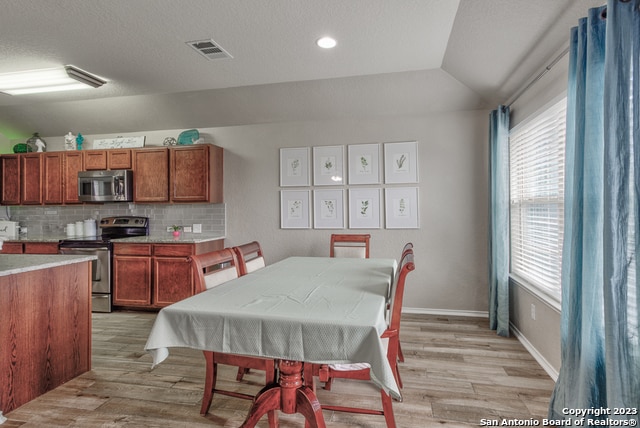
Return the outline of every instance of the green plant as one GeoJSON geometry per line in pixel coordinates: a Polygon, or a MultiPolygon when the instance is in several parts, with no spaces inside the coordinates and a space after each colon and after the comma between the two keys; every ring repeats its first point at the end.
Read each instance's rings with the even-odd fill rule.
{"type": "Polygon", "coordinates": [[[176,225],[172,225],[171,228],[174,231],[180,231],[182,228],[182,226],[176,225]]]}

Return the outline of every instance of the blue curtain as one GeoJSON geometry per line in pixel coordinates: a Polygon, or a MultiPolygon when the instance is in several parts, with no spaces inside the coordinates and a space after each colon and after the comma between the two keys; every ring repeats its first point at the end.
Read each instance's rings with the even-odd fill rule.
{"type": "Polygon", "coordinates": [[[497,331],[498,335],[509,336],[509,171],[508,137],[509,133],[509,107],[501,106],[496,110],[492,111],[490,117],[490,133],[489,137],[490,149],[490,202],[489,275],[490,297],[489,306],[490,328],[497,331]]]}
{"type": "Polygon", "coordinates": [[[561,368],[550,403],[549,418],[580,420],[584,417],[595,420],[626,419],[637,422],[640,409],[640,348],[638,344],[638,297],[635,270],[638,231],[637,198],[640,187],[640,166],[639,127],[640,97],[638,93],[638,53],[640,38],[640,0],[609,0],[607,6],[589,10],[588,14],[571,33],[567,112],[564,238],[562,276],[561,368]],[[625,414],[613,414],[619,407],[633,409],[625,414]],[[594,409],[585,415],[575,413],[576,409],[594,409]],[[609,409],[605,413],[595,409],[609,409]]]}

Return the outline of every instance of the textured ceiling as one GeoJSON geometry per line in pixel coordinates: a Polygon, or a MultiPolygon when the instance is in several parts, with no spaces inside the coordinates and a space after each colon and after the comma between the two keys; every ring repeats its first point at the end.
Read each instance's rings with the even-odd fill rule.
{"type": "Polygon", "coordinates": [[[0,73],[72,64],[110,80],[104,87],[73,92],[16,97],[0,94],[0,132],[8,138],[20,138],[37,130],[43,135],[62,135],[71,130],[89,134],[234,125],[279,121],[422,114],[434,111],[485,108],[505,101],[567,43],[569,28],[597,2],[590,0],[260,0],[3,0],[0,18],[0,73]],[[213,39],[234,58],[208,61],[185,44],[191,40],[213,39]],[[314,45],[316,39],[328,33],[339,40],[334,50],[321,50],[314,45]]]}

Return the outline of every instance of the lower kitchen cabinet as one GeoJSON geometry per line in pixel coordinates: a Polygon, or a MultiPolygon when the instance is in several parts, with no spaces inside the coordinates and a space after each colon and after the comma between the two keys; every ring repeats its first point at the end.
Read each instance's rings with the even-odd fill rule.
{"type": "Polygon", "coordinates": [[[154,244],[114,243],[113,274],[114,283],[113,296],[113,306],[130,307],[150,309],[159,309],[188,297],[194,294],[194,282],[188,257],[190,256],[224,248],[223,239],[196,243],[154,244]]]}

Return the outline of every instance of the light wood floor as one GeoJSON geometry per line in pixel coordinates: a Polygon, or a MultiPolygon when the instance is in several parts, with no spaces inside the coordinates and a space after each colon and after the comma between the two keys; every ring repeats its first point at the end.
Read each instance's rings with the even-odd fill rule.
{"type": "MultiPolygon", "coordinates": [[[[1,428],[62,427],[92,428],[131,427],[237,427],[243,422],[251,402],[218,395],[214,396],[212,412],[205,417],[199,415],[204,373],[202,352],[186,349],[171,348],[169,358],[151,371],[151,357],[142,350],[156,314],[117,312],[93,315],[93,370],[5,415],[9,419],[1,428]]],[[[479,426],[481,419],[540,419],[545,417],[553,383],[549,377],[515,338],[501,338],[487,328],[487,319],[420,315],[403,315],[401,338],[406,361],[401,366],[404,402],[394,404],[397,426],[401,428],[444,426],[448,427],[479,426]]],[[[332,391],[319,390],[320,402],[362,403],[379,407],[379,393],[367,383],[342,380],[336,380],[332,391]]],[[[327,427],[386,427],[382,416],[357,415],[324,411],[327,427]]],[[[218,381],[226,387],[253,393],[261,388],[261,372],[251,373],[242,384],[235,382],[235,370],[222,366],[218,381]]],[[[281,427],[304,427],[301,416],[280,414],[281,427]]],[[[268,426],[264,417],[259,427],[268,426]]]]}

